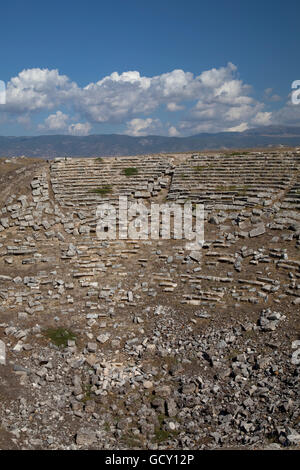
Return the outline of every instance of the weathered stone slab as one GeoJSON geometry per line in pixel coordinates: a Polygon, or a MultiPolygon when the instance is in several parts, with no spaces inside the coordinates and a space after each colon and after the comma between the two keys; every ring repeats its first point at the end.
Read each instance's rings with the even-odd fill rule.
{"type": "Polygon", "coordinates": [[[256,227],[252,229],[249,233],[249,237],[256,237],[265,233],[266,231],[265,225],[262,223],[256,227]]]}
{"type": "Polygon", "coordinates": [[[6,348],[5,344],[1,339],[0,342],[0,365],[5,365],[6,363],[6,348]]]}

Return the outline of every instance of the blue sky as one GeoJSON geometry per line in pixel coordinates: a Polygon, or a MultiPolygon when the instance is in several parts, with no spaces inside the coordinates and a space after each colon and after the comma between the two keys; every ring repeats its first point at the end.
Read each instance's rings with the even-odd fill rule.
{"type": "Polygon", "coordinates": [[[64,0],[48,2],[12,0],[1,6],[0,53],[0,79],[7,83],[6,104],[0,104],[0,135],[72,134],[111,133],[180,135],[245,129],[262,125],[277,124],[300,125],[300,107],[290,104],[291,81],[300,79],[299,28],[300,2],[295,0],[266,0],[262,1],[232,0],[205,2],[190,0],[154,0],[150,2],[131,0],[108,2],[89,0],[84,2],[64,0]]]}

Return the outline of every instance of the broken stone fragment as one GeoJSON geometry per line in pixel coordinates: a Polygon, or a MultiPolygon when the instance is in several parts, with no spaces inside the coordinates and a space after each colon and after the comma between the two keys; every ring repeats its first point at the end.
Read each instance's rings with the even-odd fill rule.
{"type": "Polygon", "coordinates": [[[6,363],[6,348],[5,344],[1,339],[0,342],[0,365],[5,365],[6,363]]]}
{"type": "Polygon", "coordinates": [[[257,225],[257,227],[253,228],[249,233],[249,237],[252,238],[252,237],[256,237],[265,233],[266,231],[266,229],[264,223],[260,223],[262,224],[257,225]]]}
{"type": "Polygon", "coordinates": [[[92,445],[97,442],[97,439],[95,431],[84,428],[82,428],[78,430],[76,437],[76,443],[77,445],[87,447],[92,445]]]}
{"type": "Polygon", "coordinates": [[[200,263],[202,259],[202,255],[201,250],[196,250],[198,251],[191,251],[189,254],[190,258],[199,263],[200,263]]]}
{"type": "Polygon", "coordinates": [[[1,218],[0,221],[3,227],[5,228],[9,228],[9,219],[7,218],[1,218]]]}
{"type": "Polygon", "coordinates": [[[293,352],[291,359],[291,363],[294,365],[300,365],[300,348],[298,349],[297,350],[293,352]]]}
{"type": "Polygon", "coordinates": [[[13,279],[9,276],[3,275],[0,275],[0,281],[10,281],[13,279]]]}
{"type": "Polygon", "coordinates": [[[153,387],[153,383],[152,382],[147,380],[148,381],[144,381],[143,384],[144,388],[147,389],[151,389],[153,387]]]}
{"type": "Polygon", "coordinates": [[[97,344],[95,343],[90,342],[87,344],[87,348],[88,352],[93,353],[95,353],[97,350],[97,344]]]}
{"type": "Polygon", "coordinates": [[[106,343],[109,339],[111,335],[108,333],[104,333],[106,334],[102,334],[97,337],[97,341],[101,343],[102,344],[106,343]]]}

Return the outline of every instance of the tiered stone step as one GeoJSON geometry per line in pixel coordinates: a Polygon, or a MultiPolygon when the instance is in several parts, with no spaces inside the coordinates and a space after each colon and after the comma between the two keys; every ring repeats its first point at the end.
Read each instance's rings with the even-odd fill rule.
{"type": "Polygon", "coordinates": [[[169,168],[169,162],[161,157],[121,157],[110,159],[79,159],[75,158],[59,159],[55,159],[51,166],[51,180],[53,191],[58,202],[63,206],[69,207],[73,206],[77,208],[90,208],[96,206],[103,201],[117,202],[120,195],[126,195],[133,198],[146,198],[157,195],[161,189],[167,186],[168,182],[166,175],[169,168]],[[106,188],[109,184],[110,188],[107,193],[99,194],[92,192],[100,188],[106,188]],[[137,172],[127,177],[124,171],[132,167],[137,172]]]}
{"type": "Polygon", "coordinates": [[[276,153],[264,154],[258,152],[247,155],[236,155],[232,156],[220,155],[214,155],[206,156],[194,155],[175,168],[168,199],[184,203],[187,199],[195,203],[204,203],[207,208],[222,209],[236,209],[244,207],[252,207],[259,204],[269,204],[281,196],[294,179],[299,168],[300,156],[291,152],[283,154],[276,153]]]}
{"type": "Polygon", "coordinates": [[[287,193],[281,205],[281,209],[290,210],[300,210],[300,176],[298,176],[298,178],[296,182],[287,193]]]}
{"type": "Polygon", "coordinates": [[[274,220],[273,228],[288,228],[292,226],[295,231],[300,231],[300,176],[298,175],[294,185],[287,192],[285,196],[280,204],[280,210],[274,220]]]}

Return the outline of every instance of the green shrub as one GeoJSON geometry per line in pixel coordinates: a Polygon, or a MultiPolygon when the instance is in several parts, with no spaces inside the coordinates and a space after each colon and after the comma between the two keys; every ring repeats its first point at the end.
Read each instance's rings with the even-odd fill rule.
{"type": "Polygon", "coordinates": [[[193,168],[195,172],[201,172],[207,167],[203,166],[197,165],[199,166],[196,166],[193,168]]]}
{"type": "Polygon", "coordinates": [[[111,185],[104,185],[104,186],[94,189],[93,189],[89,192],[97,194],[104,195],[108,194],[112,192],[112,188],[111,185]]]}
{"type": "Polygon", "coordinates": [[[179,432],[175,430],[174,431],[168,430],[170,431],[163,429],[163,422],[166,417],[165,415],[161,414],[159,415],[158,416],[159,426],[155,426],[155,442],[159,444],[169,439],[175,438],[178,436],[179,432]]]}
{"type": "Polygon", "coordinates": [[[214,189],[217,191],[225,192],[230,191],[235,191],[237,190],[237,186],[231,185],[229,186],[221,185],[219,186],[218,186],[214,189]]]}
{"type": "Polygon", "coordinates": [[[131,176],[137,175],[138,173],[138,169],[133,167],[128,167],[123,170],[124,175],[128,177],[131,176]]]}
{"type": "Polygon", "coordinates": [[[76,336],[69,330],[61,327],[62,328],[51,328],[47,329],[44,333],[44,336],[51,340],[53,344],[54,344],[59,347],[62,346],[66,347],[68,343],[68,340],[75,340],[76,336]]]}
{"type": "Polygon", "coordinates": [[[243,152],[233,152],[226,155],[230,156],[240,156],[247,155],[250,153],[245,151],[243,152]]]}

